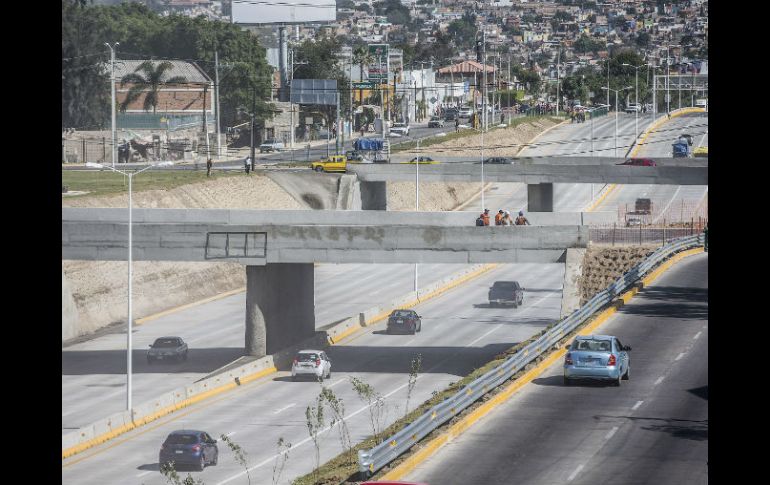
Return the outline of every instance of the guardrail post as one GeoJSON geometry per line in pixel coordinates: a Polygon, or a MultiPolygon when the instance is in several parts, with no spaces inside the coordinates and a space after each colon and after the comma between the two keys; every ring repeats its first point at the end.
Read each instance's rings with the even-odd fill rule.
{"type": "Polygon", "coordinates": [[[640,223],[639,228],[640,226],[639,237],[639,244],[641,247],[642,243],[642,228],[643,224],[640,223]]]}
{"type": "Polygon", "coordinates": [[[612,246],[614,246],[615,242],[616,222],[613,222],[612,240],[612,246]]]}
{"type": "Polygon", "coordinates": [[[663,236],[662,234],[663,244],[661,245],[665,246],[666,238],[666,222],[664,218],[663,227],[663,236]]]}

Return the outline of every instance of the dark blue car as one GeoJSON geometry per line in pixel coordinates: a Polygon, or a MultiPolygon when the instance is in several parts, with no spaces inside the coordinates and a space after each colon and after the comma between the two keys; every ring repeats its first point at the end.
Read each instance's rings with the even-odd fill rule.
{"type": "Polygon", "coordinates": [[[217,465],[218,459],[218,453],[217,440],[212,437],[203,431],[189,430],[178,430],[170,433],[161,447],[159,454],[159,460],[160,466],[173,462],[176,469],[181,465],[191,465],[196,467],[200,472],[204,469],[206,465],[217,465]]]}

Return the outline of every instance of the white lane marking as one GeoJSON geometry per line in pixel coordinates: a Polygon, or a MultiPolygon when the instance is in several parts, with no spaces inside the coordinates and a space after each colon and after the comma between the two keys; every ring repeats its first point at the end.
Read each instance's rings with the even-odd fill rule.
{"type": "MultiPolygon", "coordinates": [[[[636,403],[631,409],[634,410],[638,409],[644,401],[642,400],[638,401],[636,403]]],[[[662,376],[660,379],[662,380],[662,376]]],[[[656,383],[657,385],[657,380],[656,383]]]]}
{"type": "MultiPolygon", "coordinates": [[[[561,293],[563,291],[555,291],[547,294],[539,299],[534,303],[521,312],[515,316],[519,317],[524,314],[537,307],[537,303],[538,304],[545,299],[557,293],[561,293]]],[[[465,347],[469,347],[473,345],[484,338],[504,325],[503,323],[499,324],[489,331],[475,340],[466,345],[465,347]]]]}
{"type": "Polygon", "coordinates": [[[677,186],[677,188],[675,192],[671,197],[671,198],[668,203],[653,221],[653,222],[657,222],[660,218],[664,216],[666,212],[669,208],[676,198],[677,194],[681,191],[682,186],[677,186]]]}
{"type": "Polygon", "coordinates": [[[568,481],[572,481],[583,468],[584,467],[583,463],[576,468],[576,470],[568,477],[568,481]]]}
{"type": "Polygon", "coordinates": [[[708,132],[707,130],[701,138],[698,144],[699,147],[703,145],[703,142],[705,138],[708,134],[708,132]]]}
{"type": "Polygon", "coordinates": [[[680,353],[675,359],[675,361],[677,361],[681,359],[685,354],[686,353],[680,353]]]}
{"type": "Polygon", "coordinates": [[[283,411],[295,406],[296,404],[297,403],[292,403],[288,405],[273,412],[273,414],[277,414],[283,411]]]}
{"type": "Polygon", "coordinates": [[[694,340],[699,338],[702,332],[700,331],[696,334],[695,334],[693,338],[694,340]]]}
{"type": "Polygon", "coordinates": [[[609,431],[605,437],[605,439],[609,439],[617,432],[618,428],[619,427],[615,426],[609,431]]]}
{"type": "Polygon", "coordinates": [[[146,471],[137,475],[135,476],[138,478],[146,475],[152,473],[152,471],[146,471]]]}
{"type": "Polygon", "coordinates": [[[409,340],[402,345],[406,346],[409,345],[416,340],[416,336],[415,338],[413,338],[409,340]]]}
{"type": "Polygon", "coordinates": [[[661,376],[654,382],[654,386],[658,385],[659,384],[661,383],[664,378],[665,377],[661,376]]]}
{"type": "Polygon", "coordinates": [[[341,383],[346,382],[347,382],[347,379],[345,378],[342,378],[326,387],[330,388],[335,386],[341,383]]]}

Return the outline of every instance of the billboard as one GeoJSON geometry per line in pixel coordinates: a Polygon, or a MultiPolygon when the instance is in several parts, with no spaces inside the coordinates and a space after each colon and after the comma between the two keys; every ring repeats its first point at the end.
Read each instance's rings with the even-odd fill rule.
{"type": "Polygon", "coordinates": [[[389,56],[389,44],[369,44],[368,47],[372,60],[368,67],[368,78],[370,82],[374,82],[378,84],[388,84],[389,56]]]}
{"type": "Polygon", "coordinates": [[[231,17],[232,24],[244,24],[248,25],[261,24],[278,24],[322,22],[336,22],[336,0],[284,0],[280,1],[258,0],[232,0],[231,17]]]}
{"type": "Polygon", "coordinates": [[[299,104],[328,105],[336,105],[339,100],[336,80],[318,79],[294,79],[291,84],[291,93],[290,98],[292,103],[299,104]]]}

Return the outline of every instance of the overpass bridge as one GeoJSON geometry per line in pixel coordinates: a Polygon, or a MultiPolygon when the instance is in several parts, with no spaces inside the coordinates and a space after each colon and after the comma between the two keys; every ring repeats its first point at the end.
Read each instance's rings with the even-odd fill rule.
{"type": "MultiPolygon", "coordinates": [[[[553,183],[604,183],[627,184],[694,185],[708,185],[708,159],[654,158],[658,165],[653,167],[619,165],[625,158],[597,157],[524,157],[514,159],[514,165],[484,164],[484,182],[522,182],[528,184],[528,206],[530,211],[545,212],[553,210],[553,183]]],[[[387,210],[386,182],[415,180],[417,168],[414,164],[352,164],[348,164],[348,173],[355,174],[361,199],[361,207],[366,210],[387,210]]],[[[419,167],[419,179],[424,182],[471,182],[480,180],[482,167],[480,161],[468,161],[432,165],[424,164],[419,167]]]]}
{"type": "MultiPolygon", "coordinates": [[[[246,267],[247,284],[246,307],[246,354],[263,356],[312,336],[315,331],[314,296],[314,263],[427,263],[552,262],[565,261],[567,248],[587,247],[588,227],[580,224],[541,226],[503,226],[475,227],[472,220],[465,220],[463,225],[449,225],[457,215],[437,216],[431,213],[399,213],[379,214],[374,222],[370,212],[358,211],[278,211],[189,209],[135,209],[133,213],[133,259],[148,261],[179,261],[238,262],[246,267]]],[[[126,209],[92,209],[62,208],[62,258],[77,260],[125,260],[127,255],[128,223],[126,209]]],[[[581,217],[577,215],[550,215],[567,219],[581,217]]]]}

